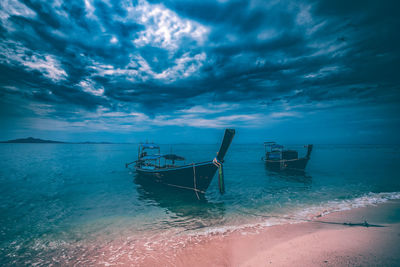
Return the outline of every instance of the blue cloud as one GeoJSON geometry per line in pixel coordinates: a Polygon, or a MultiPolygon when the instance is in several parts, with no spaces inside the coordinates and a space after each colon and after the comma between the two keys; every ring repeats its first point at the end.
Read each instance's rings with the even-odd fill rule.
{"type": "MultiPolygon", "coordinates": [[[[382,136],[399,130],[393,111],[400,101],[398,70],[400,66],[400,38],[397,33],[400,23],[394,7],[397,1],[352,1],[281,1],[274,3],[259,1],[120,1],[105,2],[93,0],[60,2],[22,0],[0,2],[0,65],[1,123],[10,132],[21,132],[16,125],[23,125],[27,132],[47,128],[25,122],[42,121],[42,126],[57,120],[57,131],[112,131],[129,132],[146,131],[155,127],[179,127],[216,129],[229,126],[263,130],[267,124],[280,127],[312,117],[317,125],[320,119],[336,111],[338,118],[346,117],[343,112],[367,111],[369,117],[378,119],[384,116],[387,120],[387,131],[380,132],[382,136]],[[17,110],[25,110],[25,116],[17,110]]],[[[356,126],[367,132],[375,127],[373,123],[356,126]]],[[[364,120],[354,116],[355,123],[364,120]]]]}

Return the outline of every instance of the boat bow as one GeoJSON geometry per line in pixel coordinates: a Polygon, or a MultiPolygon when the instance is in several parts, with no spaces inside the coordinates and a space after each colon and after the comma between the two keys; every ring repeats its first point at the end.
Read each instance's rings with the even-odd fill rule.
{"type": "Polygon", "coordinates": [[[222,143],[216,158],[219,162],[223,162],[223,160],[230,145],[232,141],[235,134],[235,129],[226,129],[222,143]]]}

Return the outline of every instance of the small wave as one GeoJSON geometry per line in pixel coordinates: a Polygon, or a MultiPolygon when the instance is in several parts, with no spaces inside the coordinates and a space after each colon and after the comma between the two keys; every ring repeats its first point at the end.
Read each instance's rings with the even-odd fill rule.
{"type": "Polygon", "coordinates": [[[297,215],[301,218],[307,219],[311,219],[315,217],[320,217],[335,212],[349,210],[362,207],[372,206],[392,200],[400,199],[400,192],[392,192],[374,193],[370,192],[360,197],[344,200],[337,200],[329,201],[320,205],[316,206],[312,206],[299,211],[297,215]]]}
{"type": "Polygon", "coordinates": [[[334,200],[315,205],[305,206],[297,208],[290,213],[282,214],[260,214],[244,212],[257,217],[265,217],[266,219],[261,222],[238,225],[230,225],[213,227],[190,233],[189,235],[203,236],[216,235],[224,235],[235,231],[239,231],[243,234],[248,234],[257,233],[261,228],[277,225],[299,223],[312,220],[316,218],[324,216],[331,213],[369,206],[374,206],[378,204],[384,203],[390,200],[395,200],[400,199],[400,192],[392,192],[374,193],[370,192],[360,197],[343,200],[334,200]]]}
{"type": "Polygon", "coordinates": [[[28,260],[20,254],[21,258],[12,258],[16,262],[22,262],[42,266],[52,263],[63,265],[114,265],[123,263],[127,265],[166,265],[169,261],[173,266],[179,257],[178,253],[184,248],[199,244],[211,239],[218,239],[233,233],[244,235],[258,234],[267,227],[275,225],[298,223],[311,220],[334,212],[380,204],[392,200],[400,199],[400,191],[390,193],[369,193],[360,197],[344,200],[334,200],[314,205],[298,207],[288,212],[280,214],[259,214],[262,218],[261,222],[236,225],[228,225],[217,227],[205,228],[200,230],[186,231],[179,231],[180,229],[174,229],[161,233],[156,233],[139,237],[137,235],[109,240],[103,236],[98,236],[97,240],[65,241],[61,241],[42,239],[35,240],[32,245],[31,252],[37,253],[28,260]]]}

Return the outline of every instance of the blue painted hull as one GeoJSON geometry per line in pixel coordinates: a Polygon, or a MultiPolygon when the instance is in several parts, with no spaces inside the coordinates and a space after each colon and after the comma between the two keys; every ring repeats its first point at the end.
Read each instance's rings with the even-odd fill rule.
{"type": "Polygon", "coordinates": [[[218,168],[214,165],[212,161],[204,162],[170,168],[163,168],[147,169],[136,167],[136,171],[139,175],[144,176],[151,180],[155,182],[164,184],[168,186],[189,190],[196,191],[200,193],[205,193],[211,182],[218,168]]]}
{"type": "Polygon", "coordinates": [[[301,158],[289,160],[265,160],[266,165],[267,169],[271,170],[272,171],[304,171],[307,165],[309,158],[305,157],[306,158],[301,158]]]}

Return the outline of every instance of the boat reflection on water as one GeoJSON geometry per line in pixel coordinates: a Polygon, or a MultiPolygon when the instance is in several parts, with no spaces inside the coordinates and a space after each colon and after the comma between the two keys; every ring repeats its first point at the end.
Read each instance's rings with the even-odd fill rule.
{"type": "Polygon", "coordinates": [[[168,210],[166,211],[174,214],[170,216],[172,219],[169,223],[174,225],[183,227],[187,230],[191,230],[200,229],[205,227],[216,226],[222,224],[224,220],[225,208],[223,203],[210,203],[203,194],[199,194],[200,199],[191,191],[183,191],[178,188],[170,187],[164,185],[153,181],[142,175],[136,174],[134,178],[134,182],[137,186],[137,191],[139,195],[139,200],[146,202],[150,204],[168,210]]]}
{"type": "Polygon", "coordinates": [[[302,183],[306,185],[311,185],[312,181],[312,176],[311,176],[304,171],[302,170],[290,170],[278,171],[271,171],[271,169],[266,166],[266,171],[268,176],[289,182],[302,183]]]}

